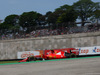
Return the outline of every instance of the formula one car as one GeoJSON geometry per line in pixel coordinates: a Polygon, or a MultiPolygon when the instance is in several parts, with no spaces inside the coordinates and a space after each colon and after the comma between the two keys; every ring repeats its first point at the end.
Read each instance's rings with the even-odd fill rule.
{"type": "Polygon", "coordinates": [[[57,59],[70,58],[74,58],[75,57],[79,54],[79,50],[74,48],[64,48],[66,49],[61,49],[47,50],[43,50],[43,54],[34,56],[30,56],[25,59],[24,59],[18,62],[25,62],[30,61],[43,60],[57,59]]]}

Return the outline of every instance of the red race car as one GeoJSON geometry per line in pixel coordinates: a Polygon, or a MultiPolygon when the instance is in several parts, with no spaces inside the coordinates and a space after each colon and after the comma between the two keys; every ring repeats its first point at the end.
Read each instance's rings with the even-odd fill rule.
{"type": "Polygon", "coordinates": [[[76,57],[79,53],[79,50],[74,48],[64,48],[66,49],[61,49],[47,50],[43,50],[43,53],[40,55],[33,56],[27,57],[27,58],[20,61],[18,62],[25,62],[30,61],[43,60],[56,59],[70,58],[76,57]]]}

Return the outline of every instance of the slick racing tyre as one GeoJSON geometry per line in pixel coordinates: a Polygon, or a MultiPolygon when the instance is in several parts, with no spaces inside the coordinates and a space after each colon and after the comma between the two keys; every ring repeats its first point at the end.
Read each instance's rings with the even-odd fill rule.
{"type": "Polygon", "coordinates": [[[29,56],[28,59],[28,61],[36,61],[36,57],[33,56],[29,56]]]}
{"type": "Polygon", "coordinates": [[[76,54],[72,53],[71,52],[70,58],[76,58],[76,54]]]}

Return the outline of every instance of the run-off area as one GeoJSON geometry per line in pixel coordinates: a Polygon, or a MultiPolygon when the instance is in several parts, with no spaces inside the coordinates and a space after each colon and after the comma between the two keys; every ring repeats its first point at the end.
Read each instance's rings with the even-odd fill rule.
{"type": "Polygon", "coordinates": [[[100,75],[100,58],[89,58],[85,59],[80,59],[70,60],[54,61],[43,62],[29,63],[20,64],[6,65],[0,65],[0,75],[100,75]]]}

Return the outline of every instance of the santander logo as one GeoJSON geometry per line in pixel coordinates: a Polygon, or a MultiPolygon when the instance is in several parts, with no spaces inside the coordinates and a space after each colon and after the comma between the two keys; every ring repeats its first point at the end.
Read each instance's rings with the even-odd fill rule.
{"type": "Polygon", "coordinates": [[[29,57],[30,56],[34,56],[34,54],[30,52],[26,52],[22,54],[21,53],[21,58],[29,57]]]}

